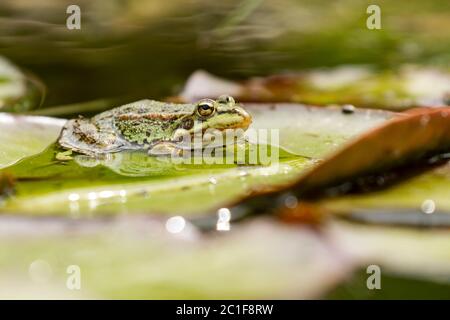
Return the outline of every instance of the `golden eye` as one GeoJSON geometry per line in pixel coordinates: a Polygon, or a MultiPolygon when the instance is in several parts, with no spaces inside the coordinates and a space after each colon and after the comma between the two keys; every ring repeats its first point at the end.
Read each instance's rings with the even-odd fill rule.
{"type": "Polygon", "coordinates": [[[229,95],[222,95],[217,99],[219,103],[228,104],[233,105],[231,104],[235,104],[235,101],[233,97],[229,95]]]}
{"type": "Polygon", "coordinates": [[[201,100],[197,105],[197,113],[202,117],[208,117],[212,115],[214,113],[215,109],[214,105],[214,101],[210,99],[203,99],[205,100],[201,100]]]}

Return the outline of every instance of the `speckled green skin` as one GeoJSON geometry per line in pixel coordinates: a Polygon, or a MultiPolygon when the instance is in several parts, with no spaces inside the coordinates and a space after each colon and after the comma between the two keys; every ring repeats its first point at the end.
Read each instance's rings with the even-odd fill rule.
{"type": "Polygon", "coordinates": [[[251,122],[251,117],[242,107],[232,102],[227,103],[214,100],[215,112],[208,118],[201,117],[197,112],[197,104],[181,104],[167,103],[150,100],[140,100],[99,114],[91,119],[81,118],[69,120],[64,127],[58,141],[63,148],[88,155],[93,155],[109,153],[125,150],[151,150],[177,141],[181,133],[188,133],[192,135],[210,128],[221,130],[232,128],[241,128],[245,130],[251,122]]]}

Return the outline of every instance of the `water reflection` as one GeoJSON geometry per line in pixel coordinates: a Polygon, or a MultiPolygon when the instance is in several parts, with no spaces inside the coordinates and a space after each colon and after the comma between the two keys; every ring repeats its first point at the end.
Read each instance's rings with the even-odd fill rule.
{"type": "Polygon", "coordinates": [[[48,262],[42,259],[37,259],[30,264],[28,271],[30,277],[33,282],[42,284],[48,282],[52,276],[53,272],[52,268],[48,262]]]}
{"type": "Polygon", "coordinates": [[[182,232],[185,228],[186,224],[186,222],[184,218],[180,216],[175,216],[170,218],[166,221],[166,222],[165,226],[167,231],[170,233],[174,234],[182,232]]]}
{"type": "Polygon", "coordinates": [[[421,209],[423,213],[427,214],[431,214],[435,212],[436,208],[435,202],[433,200],[429,199],[423,201],[421,205],[421,209]]]}
{"type": "Polygon", "coordinates": [[[216,230],[221,231],[229,231],[230,229],[231,211],[227,208],[221,208],[217,211],[218,219],[216,226],[216,230]]]}

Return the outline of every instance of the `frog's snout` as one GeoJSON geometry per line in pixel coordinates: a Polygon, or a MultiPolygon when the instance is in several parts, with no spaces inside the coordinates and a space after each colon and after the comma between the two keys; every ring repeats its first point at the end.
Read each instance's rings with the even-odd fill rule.
{"type": "Polygon", "coordinates": [[[242,119],[241,124],[241,128],[245,130],[249,127],[252,122],[252,118],[250,114],[244,109],[240,107],[235,107],[234,110],[242,119]]]}

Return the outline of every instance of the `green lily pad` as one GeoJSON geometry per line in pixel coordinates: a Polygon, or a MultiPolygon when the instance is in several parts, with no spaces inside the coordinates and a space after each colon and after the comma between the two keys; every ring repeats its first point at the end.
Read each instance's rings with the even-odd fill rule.
{"type": "Polygon", "coordinates": [[[0,139],[1,143],[0,158],[0,169],[11,165],[23,158],[43,151],[50,144],[56,140],[65,121],[60,119],[43,117],[20,116],[0,113],[0,126],[1,134],[0,139]]]}
{"type": "Polygon", "coordinates": [[[173,234],[166,231],[164,224],[148,219],[130,217],[113,221],[80,221],[76,225],[65,219],[7,219],[3,217],[0,225],[5,231],[0,234],[0,297],[15,298],[103,298],[126,299],[242,299],[279,298],[309,298],[318,297],[335,285],[353,268],[352,261],[330,254],[330,246],[311,230],[279,224],[273,221],[255,221],[241,225],[232,225],[230,230],[219,236],[201,235],[188,222],[179,233],[173,234]],[[79,270],[80,290],[70,290],[66,285],[74,271],[68,274],[66,270],[79,270]],[[78,269],[67,269],[72,266],[78,269]]]}
{"type": "MultiPolygon", "coordinates": [[[[52,144],[43,152],[23,159],[13,166],[4,168],[3,172],[15,178],[14,195],[3,201],[1,212],[17,212],[36,215],[54,215],[85,216],[126,212],[133,213],[158,213],[167,214],[180,213],[191,216],[203,215],[206,211],[219,208],[223,205],[253,191],[263,188],[275,188],[288,183],[326,154],[347,140],[393,117],[391,113],[360,110],[351,114],[344,114],[340,108],[323,109],[296,105],[248,105],[247,109],[253,116],[252,129],[279,129],[279,141],[260,140],[246,146],[247,155],[249,146],[265,147],[271,153],[279,155],[274,163],[266,164],[254,163],[232,164],[178,164],[168,163],[140,152],[111,154],[103,159],[95,159],[77,155],[71,161],[58,161],[55,157],[57,150],[52,144]]],[[[28,133],[23,130],[19,136],[26,140],[28,133]]]]}
{"type": "Polygon", "coordinates": [[[329,236],[336,245],[359,262],[361,266],[366,268],[371,264],[379,265],[382,273],[412,276],[416,279],[425,279],[441,283],[450,284],[450,236],[447,229],[423,229],[386,226],[365,225],[339,221],[328,225],[327,230],[329,236]]]}
{"type": "Polygon", "coordinates": [[[345,195],[335,198],[322,201],[321,204],[333,213],[338,214],[362,221],[373,223],[408,225],[415,225],[425,227],[429,227],[446,226],[450,225],[450,198],[448,192],[450,189],[450,167],[447,162],[437,168],[433,169],[391,186],[375,191],[366,193],[345,195]]]}
{"type": "MultiPolygon", "coordinates": [[[[298,177],[295,182],[273,190],[258,192],[240,199],[237,210],[251,212],[262,210],[284,210],[286,199],[295,197],[295,205],[287,206],[296,216],[303,206],[297,206],[299,200],[320,201],[321,197],[329,210],[342,212],[348,217],[385,224],[396,223],[411,225],[429,225],[445,227],[450,226],[450,220],[445,205],[446,201],[442,201],[443,215],[427,215],[435,212],[436,201],[445,197],[442,190],[447,190],[448,181],[445,170],[440,172],[441,176],[433,179],[436,184],[426,185],[429,189],[421,193],[420,198],[404,199],[398,202],[388,196],[399,194],[389,190],[367,195],[339,197],[341,195],[363,190],[370,186],[371,190],[386,185],[385,173],[390,173],[387,177],[389,181],[403,177],[409,165],[410,177],[418,174],[416,164],[424,165],[424,160],[429,162],[424,166],[428,169],[450,149],[450,108],[438,108],[434,109],[419,109],[409,113],[404,113],[359,136],[345,144],[317,165],[298,177]],[[351,199],[366,199],[367,206],[358,207],[351,199]],[[376,197],[383,193],[388,195],[384,201],[376,197]],[[417,201],[421,202],[421,210],[417,210],[417,201]],[[402,205],[411,210],[398,210],[402,205]],[[394,203],[393,208],[386,208],[385,205],[394,203]],[[370,208],[371,212],[361,212],[370,208]],[[409,203],[409,207],[404,204],[409,203]]],[[[400,192],[407,192],[406,197],[411,197],[417,189],[417,180],[400,188],[400,192]]]]}

